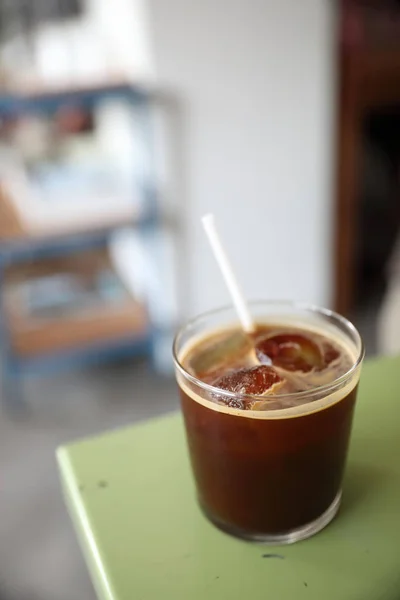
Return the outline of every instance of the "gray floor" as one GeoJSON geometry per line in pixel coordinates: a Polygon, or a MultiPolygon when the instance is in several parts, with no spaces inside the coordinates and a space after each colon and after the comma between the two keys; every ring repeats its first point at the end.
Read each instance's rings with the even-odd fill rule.
{"type": "Polygon", "coordinates": [[[16,420],[3,411],[0,428],[0,600],[94,600],[94,594],[61,497],[54,455],[55,448],[64,442],[103,430],[138,421],[173,410],[179,406],[174,381],[156,376],[143,364],[100,368],[87,372],[70,374],[28,383],[25,396],[30,410],[16,420]]]}

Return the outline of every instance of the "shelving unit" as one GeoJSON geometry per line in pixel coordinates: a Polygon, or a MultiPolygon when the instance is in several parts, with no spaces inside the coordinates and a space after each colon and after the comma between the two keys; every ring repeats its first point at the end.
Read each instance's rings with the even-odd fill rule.
{"type": "Polygon", "coordinates": [[[0,95],[0,118],[12,118],[29,114],[51,114],[63,107],[68,106],[91,109],[105,99],[117,98],[128,101],[134,112],[142,146],[146,154],[143,171],[139,176],[143,208],[133,222],[98,225],[84,232],[70,231],[57,235],[31,235],[18,226],[12,217],[7,227],[11,233],[0,240],[0,331],[3,385],[3,401],[15,407],[23,402],[20,386],[21,378],[28,373],[44,373],[59,368],[66,368],[90,364],[124,355],[141,354],[153,358],[154,345],[157,341],[157,332],[146,306],[140,305],[133,300],[116,310],[106,313],[100,309],[94,314],[84,314],[75,320],[67,318],[56,321],[27,323],[17,317],[7,304],[5,292],[10,271],[18,271],[18,266],[38,264],[42,261],[49,261],[72,260],[83,253],[102,253],[114,231],[123,225],[135,226],[138,232],[145,234],[159,227],[160,222],[152,157],[152,122],[150,106],[151,96],[146,90],[124,83],[111,84],[84,88],[37,91],[21,94],[9,93],[0,95]],[[84,324],[87,335],[82,334],[84,324]]]}

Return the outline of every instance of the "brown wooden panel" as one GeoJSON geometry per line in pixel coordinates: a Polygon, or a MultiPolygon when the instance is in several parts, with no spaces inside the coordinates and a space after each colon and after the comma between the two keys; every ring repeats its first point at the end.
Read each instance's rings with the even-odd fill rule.
{"type": "Polygon", "coordinates": [[[19,355],[27,357],[64,350],[116,339],[134,337],[145,333],[148,323],[146,312],[143,306],[132,301],[113,308],[99,308],[69,317],[48,319],[30,318],[14,315],[9,320],[10,335],[12,347],[19,355]]]}
{"type": "Polygon", "coordinates": [[[376,44],[377,40],[385,41],[382,31],[390,24],[385,21],[386,17],[381,11],[393,10],[398,22],[386,30],[393,32],[397,26],[400,32],[400,6],[396,9],[396,2],[359,2],[342,0],[341,25],[340,38],[338,46],[339,82],[337,160],[336,206],[334,271],[335,275],[335,309],[347,315],[353,306],[355,278],[355,238],[357,231],[357,210],[362,119],[369,110],[383,108],[400,104],[400,36],[387,37],[388,44],[376,44]],[[363,11],[367,5],[368,11],[363,11]]]}
{"type": "Polygon", "coordinates": [[[378,51],[367,51],[362,53],[359,57],[359,67],[360,71],[359,78],[361,108],[366,109],[385,107],[391,105],[395,105],[400,103],[400,46],[398,50],[378,51]]]}
{"type": "Polygon", "coordinates": [[[356,222],[356,200],[358,176],[361,113],[359,109],[359,89],[357,77],[357,57],[349,57],[342,61],[341,81],[339,103],[339,115],[337,149],[337,184],[335,252],[335,290],[334,305],[336,310],[342,314],[348,314],[353,298],[355,274],[354,255],[354,237],[356,222]]]}

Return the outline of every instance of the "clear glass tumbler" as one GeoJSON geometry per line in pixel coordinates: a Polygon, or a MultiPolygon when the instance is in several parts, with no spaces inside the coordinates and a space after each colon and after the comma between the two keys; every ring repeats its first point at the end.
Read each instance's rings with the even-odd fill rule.
{"type": "MultiPolygon", "coordinates": [[[[347,372],[331,382],[305,391],[290,394],[290,399],[296,406],[275,410],[242,410],[217,403],[211,395],[218,390],[189,373],[183,366],[185,355],[189,348],[195,348],[196,341],[229,326],[239,326],[233,307],[222,308],[197,317],[181,329],[175,338],[173,350],[176,374],[179,387],[189,449],[199,503],[204,513],[216,526],[238,537],[275,544],[295,542],[313,535],[327,525],[338,511],[342,493],[341,489],[364,350],[359,333],[347,319],[329,310],[313,306],[288,302],[254,302],[249,305],[255,323],[277,323],[288,327],[296,325],[341,341],[352,355],[352,363],[347,372]]],[[[219,390],[217,394],[232,397],[232,392],[219,390]]]]}

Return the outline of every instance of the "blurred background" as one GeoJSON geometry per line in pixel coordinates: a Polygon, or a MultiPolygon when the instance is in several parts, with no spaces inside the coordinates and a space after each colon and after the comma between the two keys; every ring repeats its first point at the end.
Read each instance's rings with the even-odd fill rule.
{"type": "Polygon", "coordinates": [[[55,448],[66,441],[177,409],[170,354],[172,335],[183,318],[227,302],[226,292],[200,226],[200,217],[209,210],[215,213],[219,228],[248,298],[290,298],[327,305],[352,318],[363,334],[369,356],[400,351],[400,2],[393,0],[219,0],[113,0],[0,0],[0,331],[1,353],[0,482],[0,600],[94,600],[94,594],[62,502],[54,458],[55,448]]]}

